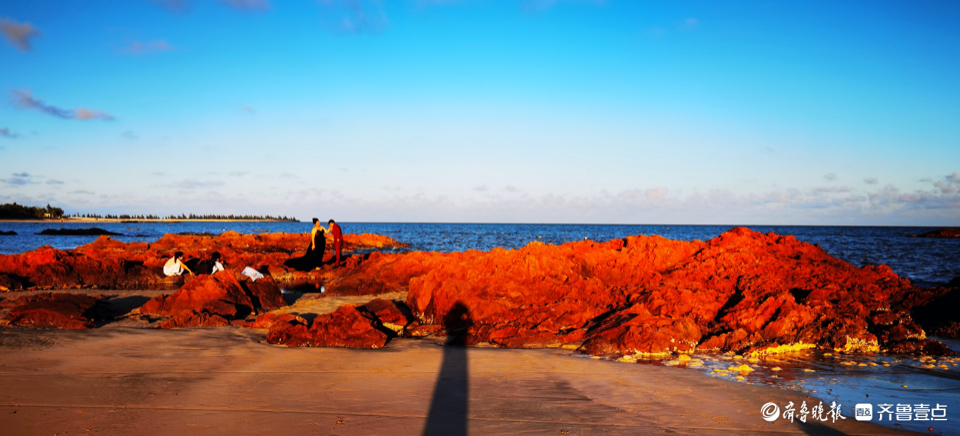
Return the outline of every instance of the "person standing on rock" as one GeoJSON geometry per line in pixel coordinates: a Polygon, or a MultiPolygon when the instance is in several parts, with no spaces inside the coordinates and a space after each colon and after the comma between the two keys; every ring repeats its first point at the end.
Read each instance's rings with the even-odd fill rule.
{"type": "Polygon", "coordinates": [[[332,219],[328,220],[329,229],[324,229],[333,236],[334,240],[334,246],[336,257],[336,261],[335,265],[339,266],[341,262],[341,251],[343,238],[342,235],[342,231],[339,225],[332,219]]]}
{"type": "Polygon", "coordinates": [[[172,258],[169,259],[165,264],[163,268],[164,274],[169,277],[170,276],[177,276],[181,275],[185,272],[192,273],[192,271],[182,262],[183,252],[177,251],[172,258]]]}

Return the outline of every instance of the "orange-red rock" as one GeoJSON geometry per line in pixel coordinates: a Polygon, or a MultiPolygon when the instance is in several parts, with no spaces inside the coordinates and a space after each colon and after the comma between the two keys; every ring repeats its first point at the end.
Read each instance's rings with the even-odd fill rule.
{"type": "MultiPolygon", "coordinates": [[[[162,273],[162,265],[177,251],[183,251],[188,261],[207,260],[214,251],[220,252],[226,262],[227,268],[238,271],[248,266],[265,271],[280,283],[323,283],[321,275],[291,271],[283,266],[283,261],[298,254],[308,243],[308,234],[273,233],[254,235],[227,232],[217,236],[197,236],[168,234],[153,243],[122,243],[103,235],[92,243],[70,250],[63,251],[46,246],[26,253],[11,255],[0,255],[0,273],[23,278],[19,281],[24,287],[60,289],[78,287],[94,287],[114,289],[177,289],[185,280],[181,278],[165,278],[162,273]]],[[[348,266],[357,264],[359,260],[350,254],[357,250],[390,247],[402,247],[406,245],[384,236],[365,234],[357,235],[345,234],[343,248],[348,266]]],[[[328,262],[333,250],[328,249],[328,262]]]]}
{"type": "MultiPolygon", "coordinates": [[[[903,307],[896,310],[895,324],[870,324],[870,316],[885,311],[907,292],[926,292],[899,278],[886,266],[857,268],[832,257],[817,246],[800,242],[791,236],[766,235],[738,227],[706,242],[684,242],[641,236],[600,243],[585,241],[556,246],[533,243],[519,250],[455,253],[424,261],[426,272],[410,278],[407,304],[424,324],[439,324],[456,305],[464,307],[474,324],[468,331],[475,339],[516,348],[583,341],[581,351],[593,354],[627,354],[701,350],[748,351],[801,342],[827,349],[860,352],[893,347],[900,342],[917,341],[920,330],[903,307]]],[[[917,349],[937,352],[932,340],[917,349]]],[[[392,260],[391,269],[402,261],[392,260]]]]}
{"type": "Polygon", "coordinates": [[[253,304],[253,307],[259,311],[268,311],[277,309],[286,305],[281,291],[276,282],[268,275],[256,281],[244,278],[240,283],[245,292],[250,298],[253,304]]]}
{"type": "Polygon", "coordinates": [[[399,335],[409,325],[410,321],[397,304],[390,300],[377,298],[361,306],[362,309],[374,316],[380,322],[382,326],[399,335]]]}
{"type": "Polygon", "coordinates": [[[184,312],[205,312],[218,315],[226,319],[242,318],[254,311],[254,304],[232,272],[224,271],[213,275],[201,275],[187,283],[182,288],[170,295],[162,295],[150,300],[138,309],[138,313],[145,314],[174,316],[184,312]]]}
{"type": "Polygon", "coordinates": [[[44,293],[35,295],[27,296],[11,301],[3,301],[4,305],[11,307],[5,319],[12,325],[35,327],[53,327],[72,330],[94,328],[96,324],[92,312],[97,303],[98,299],[90,296],[65,293],[44,293]]]}
{"type": "Polygon", "coordinates": [[[170,329],[188,327],[218,327],[231,325],[230,321],[220,315],[206,311],[200,311],[188,310],[179,313],[168,319],[158,324],[156,327],[162,329],[170,329]]]}
{"type": "Polygon", "coordinates": [[[942,228],[934,230],[917,235],[911,235],[914,237],[939,238],[960,238],[960,228],[942,228]]]}
{"type": "Polygon", "coordinates": [[[388,340],[388,335],[379,329],[376,321],[369,313],[362,312],[352,305],[344,305],[332,313],[318,316],[309,328],[298,324],[282,329],[271,331],[266,338],[269,343],[285,345],[292,347],[338,347],[361,348],[383,348],[388,340]]]}
{"type": "Polygon", "coordinates": [[[252,321],[246,322],[243,326],[247,328],[265,328],[271,330],[282,329],[290,326],[297,325],[309,326],[310,323],[304,318],[298,315],[286,313],[284,314],[264,313],[252,321]]]}

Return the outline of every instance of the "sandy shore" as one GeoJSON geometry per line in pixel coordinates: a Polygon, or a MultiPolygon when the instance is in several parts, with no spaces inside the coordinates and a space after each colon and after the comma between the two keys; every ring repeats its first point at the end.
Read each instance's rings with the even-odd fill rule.
{"type": "MultiPolygon", "coordinates": [[[[433,340],[395,340],[382,350],[288,348],[264,343],[265,331],[227,327],[206,329],[152,330],[120,321],[95,330],[71,331],[0,328],[0,428],[3,434],[324,434],[643,434],[655,433],[706,434],[892,434],[901,432],[848,418],[836,423],[765,422],[759,411],[766,402],[818,404],[819,400],[791,391],[743,384],[705,376],[692,370],[605,361],[579,357],[564,349],[529,350],[443,347],[433,340]]],[[[335,306],[343,302],[310,296],[297,302],[303,310],[335,306]]],[[[284,311],[297,312],[297,303],[284,311]]]]}

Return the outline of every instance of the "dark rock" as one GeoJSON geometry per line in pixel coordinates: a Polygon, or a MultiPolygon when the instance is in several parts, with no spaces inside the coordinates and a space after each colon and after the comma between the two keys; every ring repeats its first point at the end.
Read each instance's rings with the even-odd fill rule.
{"type": "Polygon", "coordinates": [[[14,231],[0,231],[0,236],[15,236],[18,234],[14,231]]]}
{"type": "Polygon", "coordinates": [[[36,234],[39,235],[73,236],[103,235],[118,236],[122,236],[122,234],[113,232],[98,228],[91,228],[75,229],[65,228],[63,229],[45,229],[36,234]]]}
{"type": "Polygon", "coordinates": [[[911,235],[912,237],[935,238],[960,238],[960,228],[941,228],[927,232],[917,235],[911,235]]]}
{"type": "Polygon", "coordinates": [[[90,296],[65,293],[44,293],[36,295],[27,296],[11,301],[4,301],[4,306],[12,306],[5,319],[12,325],[35,327],[54,327],[62,329],[88,329],[96,326],[93,310],[97,303],[98,299],[90,296]]]}

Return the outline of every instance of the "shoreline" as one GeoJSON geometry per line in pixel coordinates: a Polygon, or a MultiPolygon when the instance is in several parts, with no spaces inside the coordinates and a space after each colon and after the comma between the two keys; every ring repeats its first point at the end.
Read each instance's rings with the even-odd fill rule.
{"type": "MultiPolygon", "coordinates": [[[[866,387],[870,402],[881,401],[875,388],[860,385],[838,397],[847,419],[816,424],[780,419],[772,423],[762,420],[761,407],[770,401],[784,408],[788,403],[830,406],[828,400],[807,391],[770,383],[759,364],[750,363],[758,372],[740,377],[717,376],[707,368],[631,362],[579,355],[569,348],[510,349],[481,344],[471,347],[443,347],[443,338],[394,338],[382,349],[288,347],[266,344],[266,329],[231,327],[154,329],[158,321],[124,316],[142,300],[171,291],[90,289],[54,291],[112,296],[105,308],[118,318],[92,330],[58,330],[11,327],[0,329],[0,383],[9,388],[0,393],[0,425],[19,434],[49,434],[84,428],[109,434],[140,433],[225,432],[219,425],[229,420],[229,432],[285,431],[330,434],[419,434],[440,416],[444,430],[462,427],[475,434],[551,433],[592,434],[601,431],[614,434],[680,433],[733,434],[779,433],[784,434],[908,434],[898,428],[856,421],[848,410],[866,387]],[[451,410],[436,410],[435,390],[446,404],[459,405],[451,410]]],[[[315,316],[333,311],[342,304],[362,304],[375,298],[405,300],[406,293],[349,296],[287,293],[288,305],[270,313],[315,316]]],[[[931,423],[937,434],[955,434],[953,428],[931,423]]],[[[824,368],[817,368],[820,379],[840,376],[824,368]]],[[[18,291],[3,296],[35,295],[42,291],[18,291]]],[[[724,368],[742,361],[714,359],[724,368]]],[[[792,379],[784,361],[785,372],[775,374],[792,379]]],[[[827,388],[841,388],[824,381],[827,388]]]]}
{"type": "Polygon", "coordinates": [[[0,219],[0,223],[94,223],[98,222],[111,223],[135,223],[139,222],[162,223],[202,222],[260,222],[283,223],[306,223],[302,221],[268,220],[236,219],[139,219],[131,218],[127,219],[103,218],[67,218],[63,219],[47,219],[39,220],[35,219],[27,220],[0,219]]]}
{"type": "Polygon", "coordinates": [[[592,434],[602,431],[609,434],[689,433],[708,434],[807,434],[839,432],[846,434],[909,434],[903,431],[847,418],[836,422],[764,421],[759,410],[766,402],[816,404],[819,400],[801,393],[702,376],[697,371],[583,358],[562,349],[519,349],[440,347],[438,341],[397,339],[381,350],[334,348],[290,348],[265,344],[263,330],[224,327],[163,330],[108,326],[100,329],[80,331],[0,329],[0,382],[6,387],[0,394],[0,424],[14,434],[49,434],[80,430],[110,434],[256,433],[385,434],[592,434]]]}

